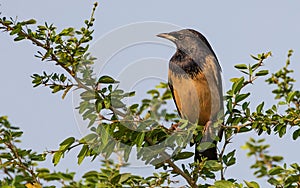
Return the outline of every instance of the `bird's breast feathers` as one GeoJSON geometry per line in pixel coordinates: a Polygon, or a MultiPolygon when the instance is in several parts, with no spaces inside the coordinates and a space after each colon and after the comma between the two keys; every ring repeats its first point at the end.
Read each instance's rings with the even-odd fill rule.
{"type": "Polygon", "coordinates": [[[220,71],[217,66],[217,61],[215,57],[210,55],[206,55],[205,62],[201,62],[202,64],[201,69],[199,65],[192,61],[187,62],[187,60],[179,62],[170,61],[169,78],[169,82],[177,108],[181,117],[187,119],[191,122],[198,123],[204,126],[206,122],[210,120],[219,112],[220,108],[220,97],[221,99],[220,87],[222,87],[220,81],[220,71]],[[186,68],[189,66],[193,68],[186,68]],[[185,64],[179,64],[183,62],[185,64]]]}

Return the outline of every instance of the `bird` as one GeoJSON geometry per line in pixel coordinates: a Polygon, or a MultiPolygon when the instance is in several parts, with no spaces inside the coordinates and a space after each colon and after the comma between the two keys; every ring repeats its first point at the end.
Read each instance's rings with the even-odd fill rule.
{"type": "Polygon", "coordinates": [[[217,141],[222,139],[223,130],[220,121],[220,119],[222,123],[223,105],[222,82],[221,75],[222,70],[216,55],[208,41],[201,33],[193,29],[182,29],[182,30],[158,34],[157,36],[168,40],[172,42],[176,45],[176,51],[169,61],[168,80],[168,84],[173,96],[173,99],[180,117],[187,120],[192,124],[196,124],[198,126],[202,126],[202,138],[198,139],[196,134],[191,141],[191,146],[195,145],[195,151],[194,160],[200,162],[205,158],[208,160],[218,160],[217,151],[217,141]]]}

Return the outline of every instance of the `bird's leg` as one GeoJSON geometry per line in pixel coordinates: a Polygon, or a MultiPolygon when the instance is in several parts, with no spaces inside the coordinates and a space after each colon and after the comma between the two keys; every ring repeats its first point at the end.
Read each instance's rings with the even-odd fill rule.
{"type": "Polygon", "coordinates": [[[172,124],[170,128],[168,129],[171,130],[173,131],[178,129],[178,127],[183,123],[179,122],[178,123],[172,124]]]}
{"type": "Polygon", "coordinates": [[[212,121],[210,121],[206,122],[206,123],[203,130],[203,136],[202,141],[205,142],[212,142],[213,140],[214,130],[212,129],[214,129],[212,121]]]}
{"type": "Polygon", "coordinates": [[[210,132],[211,131],[212,121],[207,121],[205,125],[203,130],[203,134],[205,134],[208,130],[210,132]]]}

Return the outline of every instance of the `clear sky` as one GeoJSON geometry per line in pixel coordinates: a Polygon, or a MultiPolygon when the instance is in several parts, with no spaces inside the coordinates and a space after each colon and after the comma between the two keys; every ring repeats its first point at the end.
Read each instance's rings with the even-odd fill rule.
{"type": "MultiPolygon", "coordinates": [[[[272,51],[273,56],[266,61],[265,68],[275,71],[285,64],[287,51],[292,48],[295,52],[292,61],[296,80],[300,80],[299,72],[300,66],[300,25],[298,24],[300,16],[300,2],[295,0],[285,1],[257,0],[241,2],[237,0],[221,1],[203,1],[195,0],[189,1],[159,0],[145,1],[138,0],[126,1],[109,0],[111,1],[99,1],[99,6],[95,14],[96,19],[94,36],[95,40],[91,48],[94,55],[98,57],[97,68],[100,74],[109,74],[126,80],[129,85],[124,85],[124,88],[137,89],[139,95],[143,98],[143,91],[149,90],[149,85],[154,85],[160,81],[167,81],[167,62],[174,52],[174,47],[169,43],[155,37],[155,34],[177,28],[192,28],[198,30],[206,36],[215,50],[223,70],[224,90],[229,88],[229,78],[241,75],[233,68],[234,64],[243,63],[253,63],[250,54],[272,51]],[[139,82],[128,82],[128,75],[136,75],[139,71],[139,82]],[[123,31],[127,34],[120,35],[123,31]]],[[[14,43],[11,37],[4,33],[0,33],[0,53],[1,57],[0,80],[0,115],[8,115],[11,121],[24,130],[23,146],[37,150],[41,152],[47,149],[56,149],[61,141],[69,136],[81,137],[83,132],[78,125],[73,111],[77,99],[70,94],[63,101],[60,94],[52,95],[48,89],[41,87],[33,90],[30,76],[34,73],[41,73],[44,69],[49,72],[58,70],[50,63],[42,63],[33,56],[37,48],[28,42],[14,43]]],[[[30,0],[26,1],[14,0],[2,0],[0,8],[1,16],[16,17],[20,20],[35,18],[40,25],[46,21],[55,25],[60,29],[67,27],[82,27],[84,19],[88,19],[93,5],[93,1],[66,0],[62,1],[57,0],[47,1],[30,0]]],[[[238,165],[227,171],[227,176],[239,179],[255,180],[249,167],[253,159],[246,158],[246,152],[239,148],[253,134],[243,134],[233,138],[233,143],[228,150],[237,149],[238,165]]],[[[299,162],[299,153],[295,150],[299,145],[299,141],[293,141],[288,134],[283,138],[271,137],[264,134],[260,137],[265,137],[271,145],[271,153],[283,155],[288,163],[299,162]]],[[[253,106],[265,101],[268,106],[273,102],[270,92],[272,88],[263,83],[261,78],[252,88],[253,94],[252,98],[253,106]]],[[[99,162],[91,164],[87,161],[81,166],[73,165],[76,153],[72,151],[70,156],[55,168],[61,170],[67,168],[72,171],[83,172],[89,169],[99,169],[99,162]]],[[[136,168],[131,170],[140,174],[144,168],[136,168]]],[[[44,165],[52,168],[50,159],[44,165]]],[[[299,89],[299,83],[295,86],[299,89]]]]}

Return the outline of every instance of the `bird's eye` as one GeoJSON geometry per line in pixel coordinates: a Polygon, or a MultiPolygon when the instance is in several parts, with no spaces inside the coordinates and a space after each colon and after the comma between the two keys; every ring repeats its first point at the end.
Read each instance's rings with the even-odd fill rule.
{"type": "Polygon", "coordinates": [[[178,38],[180,40],[184,39],[186,37],[183,35],[179,35],[178,38]]]}

